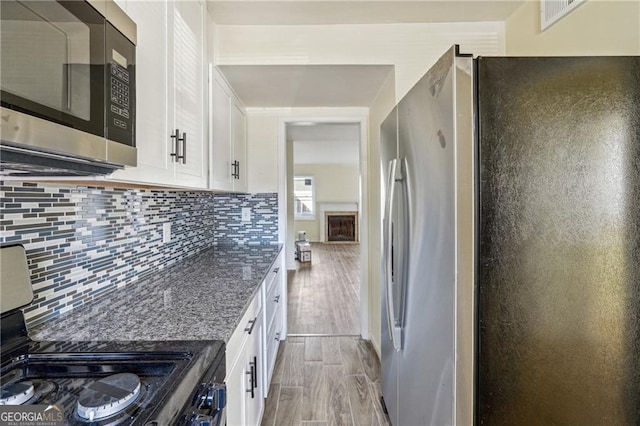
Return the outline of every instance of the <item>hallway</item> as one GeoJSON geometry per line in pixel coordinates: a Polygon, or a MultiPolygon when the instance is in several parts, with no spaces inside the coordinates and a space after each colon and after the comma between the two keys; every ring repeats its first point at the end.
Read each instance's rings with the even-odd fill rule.
{"type": "Polygon", "coordinates": [[[296,262],[296,270],[288,276],[288,335],[360,335],[359,301],[360,283],[360,244],[334,244],[312,243],[312,263],[296,262]]]}
{"type": "Polygon", "coordinates": [[[297,263],[296,271],[291,271],[288,278],[288,338],[280,344],[262,422],[262,426],[309,426],[354,425],[380,426],[389,424],[380,404],[380,362],[371,343],[360,338],[359,300],[360,284],[360,244],[332,244],[312,243],[312,263],[297,263]]]}
{"type": "Polygon", "coordinates": [[[357,337],[291,337],[281,343],[263,416],[262,426],[313,426],[350,425],[385,426],[389,424],[380,404],[380,363],[370,343],[357,337]]]}

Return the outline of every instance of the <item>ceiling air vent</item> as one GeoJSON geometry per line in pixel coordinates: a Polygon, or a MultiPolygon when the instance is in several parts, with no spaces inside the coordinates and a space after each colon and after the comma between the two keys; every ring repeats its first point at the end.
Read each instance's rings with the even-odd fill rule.
{"type": "Polygon", "coordinates": [[[552,25],[580,5],[582,4],[587,0],[541,0],[541,30],[543,31],[552,25]]]}

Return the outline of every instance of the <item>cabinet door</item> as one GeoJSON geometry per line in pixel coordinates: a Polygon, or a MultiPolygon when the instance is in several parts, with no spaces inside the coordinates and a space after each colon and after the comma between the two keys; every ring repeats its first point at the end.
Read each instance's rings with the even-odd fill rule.
{"type": "Polygon", "coordinates": [[[249,377],[247,374],[247,366],[246,343],[240,350],[235,363],[227,373],[225,382],[227,387],[227,397],[226,408],[227,424],[230,426],[242,426],[246,424],[246,401],[250,394],[246,392],[250,385],[249,377]]]}
{"type": "Polygon", "coordinates": [[[280,342],[282,338],[282,311],[279,306],[275,314],[273,323],[269,326],[269,330],[266,335],[265,346],[265,362],[263,378],[264,382],[263,388],[266,397],[268,392],[275,365],[275,362],[280,342]]]}
{"type": "Polygon", "coordinates": [[[176,184],[199,187],[206,187],[207,182],[205,130],[205,111],[204,88],[205,52],[204,37],[206,9],[201,1],[174,1],[173,24],[172,28],[173,44],[173,66],[172,85],[175,102],[174,107],[174,125],[172,130],[179,129],[180,136],[185,135],[186,140],[179,143],[178,153],[185,158],[176,163],[176,184]]]}
{"type": "Polygon", "coordinates": [[[213,126],[212,133],[212,162],[211,185],[211,189],[228,190],[233,190],[233,185],[231,173],[232,152],[231,147],[231,130],[230,126],[231,118],[231,97],[230,92],[224,83],[217,75],[217,71],[213,71],[213,77],[211,80],[212,87],[211,92],[213,108],[212,115],[213,126]]]}
{"type": "Polygon", "coordinates": [[[244,110],[242,106],[235,102],[234,101],[233,115],[232,119],[233,125],[233,155],[234,161],[237,161],[238,174],[234,181],[234,191],[247,192],[247,155],[246,148],[247,144],[246,125],[246,118],[244,110]]]}
{"type": "Polygon", "coordinates": [[[257,320],[251,335],[247,342],[247,353],[248,357],[247,361],[249,373],[253,367],[253,382],[254,390],[252,395],[249,391],[246,397],[246,405],[245,409],[246,421],[246,425],[251,426],[256,426],[260,425],[264,403],[263,376],[263,351],[264,329],[263,313],[260,312],[257,320]]]}
{"type": "Polygon", "coordinates": [[[169,100],[167,94],[168,81],[167,64],[172,62],[171,54],[167,48],[168,32],[167,25],[170,11],[167,2],[163,1],[142,2],[138,1],[118,2],[130,17],[137,23],[136,72],[136,145],[138,153],[138,166],[117,171],[110,177],[117,179],[154,183],[173,183],[173,165],[169,156],[170,131],[167,125],[169,100]]]}

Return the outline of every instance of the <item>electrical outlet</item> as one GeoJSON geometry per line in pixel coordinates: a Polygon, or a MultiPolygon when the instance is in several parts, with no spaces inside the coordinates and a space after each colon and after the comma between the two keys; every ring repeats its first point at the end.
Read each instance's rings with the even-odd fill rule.
{"type": "Polygon", "coordinates": [[[164,223],[163,224],[163,243],[167,243],[171,241],[171,224],[170,222],[166,222],[164,223]]]}
{"type": "Polygon", "coordinates": [[[243,276],[243,280],[248,280],[252,279],[252,270],[251,266],[243,266],[242,268],[243,276]]]}
{"type": "Polygon", "coordinates": [[[242,208],[242,222],[250,222],[251,220],[251,208],[245,207],[246,208],[242,208]]]}

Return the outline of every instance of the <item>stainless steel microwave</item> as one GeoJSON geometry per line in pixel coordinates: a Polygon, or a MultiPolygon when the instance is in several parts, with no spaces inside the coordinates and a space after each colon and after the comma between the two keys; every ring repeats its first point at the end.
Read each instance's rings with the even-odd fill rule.
{"type": "Polygon", "coordinates": [[[135,60],[136,24],[111,0],[71,1],[53,0],[37,1],[1,0],[0,50],[1,60],[0,175],[83,175],[106,174],[125,165],[137,165],[137,156],[135,145],[135,60]]]}

